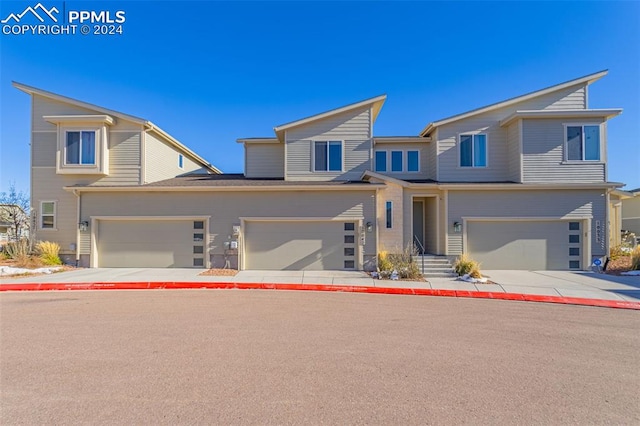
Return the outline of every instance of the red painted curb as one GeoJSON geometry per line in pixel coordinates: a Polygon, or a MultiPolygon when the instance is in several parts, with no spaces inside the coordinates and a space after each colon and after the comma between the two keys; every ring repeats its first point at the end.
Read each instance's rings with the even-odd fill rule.
{"type": "Polygon", "coordinates": [[[248,290],[252,289],[271,290],[316,291],[403,295],[434,296],[449,297],[489,299],[552,303],[624,309],[640,310],[640,302],[632,302],[609,300],[555,296],[458,290],[407,288],[370,287],[346,285],[302,284],[261,283],[208,282],[89,282],[85,283],[36,283],[0,284],[0,292],[13,291],[41,291],[64,290],[135,290],[158,289],[231,289],[248,290]]]}

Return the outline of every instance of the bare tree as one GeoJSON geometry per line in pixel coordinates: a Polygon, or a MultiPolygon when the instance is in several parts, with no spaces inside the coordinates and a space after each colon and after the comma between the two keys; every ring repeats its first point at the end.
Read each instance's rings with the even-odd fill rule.
{"type": "Polygon", "coordinates": [[[29,214],[30,202],[29,197],[25,192],[16,190],[15,186],[15,182],[10,182],[9,188],[8,192],[4,192],[0,193],[0,222],[6,222],[11,229],[10,238],[14,240],[18,240],[23,237],[25,237],[30,226],[30,219],[29,214]]]}

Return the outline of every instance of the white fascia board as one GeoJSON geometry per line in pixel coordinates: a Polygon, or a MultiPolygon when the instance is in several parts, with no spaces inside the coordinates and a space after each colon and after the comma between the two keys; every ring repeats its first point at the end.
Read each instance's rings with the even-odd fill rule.
{"type": "Polygon", "coordinates": [[[68,123],[74,122],[89,123],[102,123],[110,125],[114,125],[115,121],[112,116],[106,115],[53,115],[49,116],[43,116],[43,119],[48,122],[53,124],[68,123]]]}
{"type": "Polygon", "coordinates": [[[538,118],[604,118],[609,119],[622,113],[623,109],[618,108],[614,109],[607,109],[555,110],[519,110],[499,122],[500,126],[503,127],[507,126],[517,119],[538,118]]]}

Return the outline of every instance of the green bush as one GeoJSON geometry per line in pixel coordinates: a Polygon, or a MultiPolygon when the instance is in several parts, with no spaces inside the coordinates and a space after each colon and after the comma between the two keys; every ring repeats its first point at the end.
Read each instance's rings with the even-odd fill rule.
{"type": "Polygon", "coordinates": [[[44,265],[61,265],[62,262],[59,256],[60,247],[57,243],[46,241],[42,241],[37,244],[36,248],[44,265]]]}
{"type": "Polygon", "coordinates": [[[457,258],[453,266],[456,273],[460,276],[468,274],[474,278],[481,278],[480,267],[479,263],[471,258],[465,253],[457,258]]]}

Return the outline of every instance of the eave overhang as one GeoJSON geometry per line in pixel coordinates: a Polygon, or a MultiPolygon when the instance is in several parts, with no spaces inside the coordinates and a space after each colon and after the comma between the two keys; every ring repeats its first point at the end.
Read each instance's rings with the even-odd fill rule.
{"type": "Polygon", "coordinates": [[[500,121],[500,126],[504,127],[519,119],[561,118],[575,119],[594,118],[600,118],[609,119],[622,113],[622,109],[598,109],[576,110],[525,110],[517,111],[500,121]]]}
{"type": "Polygon", "coordinates": [[[82,186],[67,186],[62,188],[66,191],[78,193],[89,192],[151,192],[155,193],[160,192],[235,192],[278,191],[340,191],[369,190],[373,191],[385,186],[384,184],[370,183],[365,184],[331,185],[294,185],[288,186],[284,185],[260,186],[174,186],[170,187],[156,186],[82,186]]]}
{"type": "Polygon", "coordinates": [[[76,123],[100,123],[110,125],[116,124],[114,118],[108,115],[52,115],[50,116],[43,116],[43,119],[48,122],[53,124],[76,123]]]}

